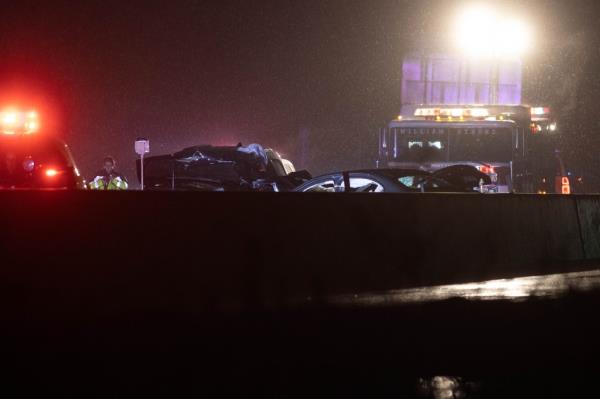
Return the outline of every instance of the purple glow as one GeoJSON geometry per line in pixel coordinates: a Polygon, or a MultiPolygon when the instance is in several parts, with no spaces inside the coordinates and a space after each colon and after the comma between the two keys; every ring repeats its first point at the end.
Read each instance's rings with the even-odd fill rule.
{"type": "Polygon", "coordinates": [[[430,56],[408,56],[403,62],[402,105],[436,104],[441,105],[497,104],[502,105],[513,105],[521,103],[522,73],[520,60],[508,61],[470,60],[444,55],[432,55],[430,56]]]}

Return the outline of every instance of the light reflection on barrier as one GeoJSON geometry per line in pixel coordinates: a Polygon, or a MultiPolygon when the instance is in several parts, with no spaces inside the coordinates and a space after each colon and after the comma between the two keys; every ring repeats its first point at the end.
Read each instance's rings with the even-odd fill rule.
{"type": "Polygon", "coordinates": [[[347,305],[352,304],[372,306],[381,306],[411,303],[440,301],[455,298],[462,298],[470,300],[523,300],[534,297],[555,298],[574,292],[587,292],[600,288],[600,269],[591,271],[578,272],[495,280],[482,282],[414,288],[367,293],[358,295],[346,295],[330,297],[328,303],[336,305],[347,305]]]}

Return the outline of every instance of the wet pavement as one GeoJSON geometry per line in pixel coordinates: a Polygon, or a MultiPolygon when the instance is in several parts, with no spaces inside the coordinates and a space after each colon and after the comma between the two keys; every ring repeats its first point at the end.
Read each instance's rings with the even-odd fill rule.
{"type": "Polygon", "coordinates": [[[346,295],[329,298],[329,303],[336,305],[346,305],[351,304],[371,306],[380,306],[441,301],[456,298],[461,298],[471,300],[511,300],[518,301],[533,298],[558,298],[571,293],[585,293],[600,289],[600,269],[590,271],[531,276],[508,279],[501,279],[461,284],[444,285],[384,291],[352,295],[346,295]]]}

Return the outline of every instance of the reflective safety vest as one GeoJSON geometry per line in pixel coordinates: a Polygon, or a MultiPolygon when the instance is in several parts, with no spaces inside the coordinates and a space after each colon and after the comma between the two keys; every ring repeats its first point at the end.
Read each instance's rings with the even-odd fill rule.
{"type": "Polygon", "coordinates": [[[123,179],[119,176],[115,177],[106,184],[106,182],[102,176],[96,176],[93,181],[89,183],[89,188],[95,190],[128,190],[128,183],[123,179]]]}

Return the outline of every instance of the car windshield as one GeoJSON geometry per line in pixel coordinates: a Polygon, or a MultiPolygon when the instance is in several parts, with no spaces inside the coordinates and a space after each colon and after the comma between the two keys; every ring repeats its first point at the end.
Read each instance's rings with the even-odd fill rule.
{"type": "Polygon", "coordinates": [[[420,191],[422,189],[428,190],[435,189],[439,189],[450,188],[454,186],[444,179],[437,177],[432,177],[425,175],[417,175],[415,176],[407,176],[401,177],[397,179],[398,183],[399,183],[405,187],[416,191],[420,191]]]}
{"type": "Polygon", "coordinates": [[[419,182],[421,182],[424,178],[424,176],[402,176],[397,179],[398,182],[402,185],[408,188],[414,188],[418,187],[419,182]]]}

